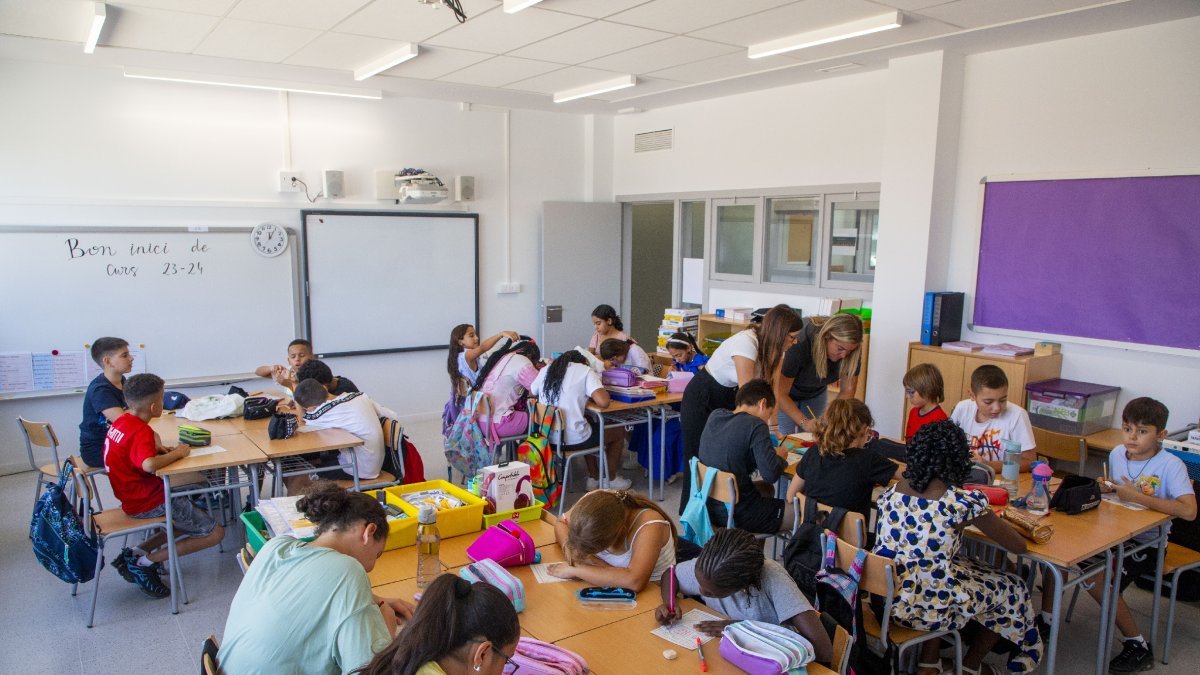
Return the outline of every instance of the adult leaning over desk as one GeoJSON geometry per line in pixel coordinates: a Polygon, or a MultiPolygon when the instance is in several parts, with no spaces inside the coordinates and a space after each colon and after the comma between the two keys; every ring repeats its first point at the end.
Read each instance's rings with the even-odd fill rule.
{"type": "MultiPolygon", "coordinates": [[[[777,379],[784,352],[795,342],[802,328],[802,322],[798,314],[786,304],[779,304],[767,312],[760,324],[755,324],[723,341],[714,352],[705,369],[696,374],[686,388],[681,403],[680,418],[685,464],[699,454],[700,440],[709,416],[716,409],[732,410],[738,387],[754,378],[761,378],[772,384],[777,379]]],[[[679,513],[683,511],[690,496],[690,471],[684,471],[679,513]]]]}
{"type": "Polygon", "coordinates": [[[863,338],[863,327],[860,318],[851,314],[837,314],[830,316],[814,316],[805,320],[803,329],[798,339],[786,352],[779,377],[775,381],[775,391],[779,409],[779,432],[781,437],[794,433],[800,428],[811,432],[815,429],[814,419],[823,415],[828,401],[826,390],[828,385],[836,381],[840,387],[838,398],[847,399],[854,397],[861,360],[861,346],[863,338]]]}
{"type": "Polygon", "coordinates": [[[308,543],[289,536],[278,536],[265,543],[252,562],[232,602],[217,660],[226,675],[264,672],[325,674],[347,673],[368,663],[376,653],[390,645],[398,616],[405,620],[412,616],[413,606],[402,600],[386,600],[373,596],[368,574],[383,551],[389,531],[385,512],[378,502],[366,494],[344,490],[329,480],[314,483],[297,505],[298,510],[317,525],[316,538],[308,543]]]}

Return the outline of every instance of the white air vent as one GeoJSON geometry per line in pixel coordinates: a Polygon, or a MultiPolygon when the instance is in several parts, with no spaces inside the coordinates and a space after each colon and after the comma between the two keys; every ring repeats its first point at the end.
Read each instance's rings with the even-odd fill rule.
{"type": "Polygon", "coordinates": [[[634,153],[664,150],[670,150],[673,146],[673,129],[665,129],[661,130],[641,133],[634,135],[634,153]]]}
{"type": "Polygon", "coordinates": [[[827,73],[832,73],[861,68],[862,64],[850,62],[840,64],[817,69],[818,72],[827,73]]]}

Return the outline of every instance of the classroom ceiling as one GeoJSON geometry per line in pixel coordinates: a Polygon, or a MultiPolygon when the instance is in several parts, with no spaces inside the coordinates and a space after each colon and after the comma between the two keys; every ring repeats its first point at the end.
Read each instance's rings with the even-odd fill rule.
{"type": "Polygon", "coordinates": [[[1198,0],[700,0],[546,0],[515,14],[504,13],[501,0],[460,0],[468,20],[458,24],[450,8],[420,0],[123,0],[106,4],[107,16],[94,55],[81,53],[97,4],[86,0],[0,0],[0,36],[0,58],[75,62],[110,67],[156,67],[195,72],[380,89],[387,95],[416,96],[505,106],[599,113],[630,112],[885,67],[890,58],[937,50],[977,53],[1200,15],[1198,0]],[[746,56],[749,45],[873,17],[897,9],[903,13],[902,27],[759,59],[746,56]],[[636,86],[559,104],[552,103],[552,94],[624,75],[636,75],[636,86]],[[352,72],[406,44],[419,44],[419,56],[358,83],[352,72]]]}

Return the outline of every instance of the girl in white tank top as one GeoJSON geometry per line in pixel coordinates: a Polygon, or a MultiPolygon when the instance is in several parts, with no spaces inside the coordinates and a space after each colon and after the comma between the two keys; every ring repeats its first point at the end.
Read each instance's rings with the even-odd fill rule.
{"type": "Polygon", "coordinates": [[[640,591],[651,581],[657,581],[675,561],[676,532],[673,523],[657,505],[640,495],[623,491],[597,490],[584,496],[556,525],[556,536],[567,562],[551,564],[549,572],[563,578],[576,578],[597,586],[618,586],[640,591]]]}

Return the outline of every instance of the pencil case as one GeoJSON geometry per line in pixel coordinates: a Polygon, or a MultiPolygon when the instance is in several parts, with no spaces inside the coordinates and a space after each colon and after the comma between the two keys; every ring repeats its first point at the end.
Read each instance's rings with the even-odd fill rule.
{"type": "Polygon", "coordinates": [[[967,490],[980,492],[986,496],[990,506],[1007,506],[1009,499],[1009,494],[1006,488],[988,485],[972,484],[967,484],[962,487],[967,490]]]}
{"type": "Polygon", "coordinates": [[[580,607],[590,609],[615,610],[629,610],[637,607],[636,594],[632,589],[616,587],[586,587],[576,592],[580,607]]]}
{"type": "Polygon", "coordinates": [[[473,583],[487,583],[500,589],[510,600],[518,614],[525,609],[525,592],[522,582],[494,560],[488,559],[483,559],[459,570],[459,576],[473,583]]]}
{"type": "Polygon", "coordinates": [[[211,442],[211,431],[199,427],[188,425],[183,425],[178,428],[178,435],[180,442],[192,446],[208,446],[211,442]]]}

